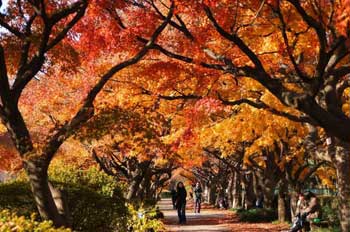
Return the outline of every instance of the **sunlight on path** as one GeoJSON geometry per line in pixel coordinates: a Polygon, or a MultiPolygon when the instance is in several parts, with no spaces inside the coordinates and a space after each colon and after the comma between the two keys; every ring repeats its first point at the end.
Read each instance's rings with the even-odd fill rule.
{"type": "Polygon", "coordinates": [[[178,225],[177,211],[172,209],[171,200],[169,199],[162,199],[158,204],[165,217],[164,222],[166,226],[167,231],[175,232],[186,231],[200,232],[221,231],[223,232],[228,231],[240,232],[238,231],[246,232],[271,232],[286,231],[286,225],[274,225],[270,223],[240,223],[233,213],[229,211],[225,210],[221,210],[205,207],[200,214],[193,214],[192,202],[189,202],[186,210],[187,216],[187,225],[178,225]]]}

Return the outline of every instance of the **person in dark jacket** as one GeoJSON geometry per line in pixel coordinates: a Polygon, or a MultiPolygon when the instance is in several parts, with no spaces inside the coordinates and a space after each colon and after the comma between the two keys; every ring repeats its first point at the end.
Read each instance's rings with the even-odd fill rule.
{"type": "Polygon", "coordinates": [[[186,201],[187,193],[184,185],[183,182],[179,182],[177,185],[176,203],[177,213],[178,211],[179,223],[181,224],[185,224],[186,222],[186,217],[185,213],[186,205],[186,201]]]}
{"type": "Polygon", "coordinates": [[[195,205],[194,212],[196,213],[200,213],[201,206],[202,194],[202,189],[199,182],[197,182],[194,188],[195,205]]]}

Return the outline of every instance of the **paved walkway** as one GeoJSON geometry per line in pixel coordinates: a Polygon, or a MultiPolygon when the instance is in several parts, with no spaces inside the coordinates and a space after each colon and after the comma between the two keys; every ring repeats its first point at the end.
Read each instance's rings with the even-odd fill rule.
{"type": "Polygon", "coordinates": [[[167,231],[171,231],[178,232],[182,231],[203,232],[207,232],[218,231],[223,232],[227,231],[240,232],[275,232],[286,231],[286,225],[276,225],[269,223],[241,223],[233,212],[226,210],[222,210],[214,209],[206,205],[202,205],[204,206],[200,214],[193,214],[193,206],[192,202],[188,203],[186,212],[187,220],[187,225],[179,225],[178,222],[177,211],[172,209],[171,200],[169,199],[163,199],[158,204],[165,217],[164,222],[166,226],[167,231]]]}

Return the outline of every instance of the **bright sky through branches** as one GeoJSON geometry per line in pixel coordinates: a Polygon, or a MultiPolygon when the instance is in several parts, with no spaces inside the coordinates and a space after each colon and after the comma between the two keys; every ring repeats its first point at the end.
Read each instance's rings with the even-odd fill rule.
{"type": "Polygon", "coordinates": [[[0,0],[2,3],[2,5],[0,9],[0,12],[4,12],[4,10],[7,6],[8,4],[8,0],[1,0],[3,1],[0,0]]]}

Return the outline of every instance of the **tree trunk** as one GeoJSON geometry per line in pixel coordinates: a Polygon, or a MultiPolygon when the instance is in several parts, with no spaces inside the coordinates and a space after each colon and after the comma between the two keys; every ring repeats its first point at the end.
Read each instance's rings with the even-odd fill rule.
{"type": "Polygon", "coordinates": [[[135,198],[137,193],[139,189],[139,186],[143,178],[141,178],[143,177],[138,175],[134,177],[130,184],[128,188],[128,192],[126,198],[129,201],[135,198]]]}
{"type": "Polygon", "coordinates": [[[291,218],[294,218],[296,215],[296,210],[298,198],[297,192],[293,191],[291,194],[290,199],[290,210],[291,218]]]}
{"type": "Polygon", "coordinates": [[[213,205],[215,204],[216,196],[215,197],[216,193],[215,195],[216,191],[216,186],[215,184],[211,184],[209,188],[208,200],[209,204],[213,205]]]}
{"type": "Polygon", "coordinates": [[[225,190],[221,185],[220,187],[216,194],[215,205],[216,207],[220,207],[220,200],[223,199],[224,199],[225,195],[225,190]]]}
{"type": "Polygon", "coordinates": [[[232,207],[235,208],[242,208],[242,190],[240,178],[240,174],[236,172],[234,176],[233,185],[233,198],[232,207]]]}
{"type": "Polygon", "coordinates": [[[205,197],[205,202],[209,203],[210,195],[210,190],[209,183],[206,183],[205,186],[205,191],[204,189],[205,197]]]}
{"type": "Polygon", "coordinates": [[[54,187],[50,182],[48,182],[50,190],[56,206],[58,210],[59,214],[63,216],[68,226],[71,227],[72,223],[72,217],[71,213],[69,209],[68,201],[68,197],[66,192],[54,187]]]}
{"type": "Polygon", "coordinates": [[[350,163],[349,144],[344,142],[338,142],[338,144],[336,147],[335,160],[337,176],[338,193],[339,205],[340,216],[341,230],[343,232],[350,232],[350,170],[349,172],[350,163]]]}
{"type": "Polygon", "coordinates": [[[147,199],[151,199],[152,198],[151,194],[152,196],[151,189],[151,177],[149,173],[147,172],[144,177],[143,180],[142,185],[142,189],[143,191],[139,193],[141,193],[140,198],[142,202],[147,199]]]}
{"type": "Polygon", "coordinates": [[[284,193],[279,193],[278,196],[278,220],[281,222],[285,222],[286,220],[286,210],[285,197],[284,193]]]}
{"type": "MultiPolygon", "coordinates": [[[[24,164],[24,168],[29,178],[31,188],[40,216],[45,220],[52,220],[55,227],[69,226],[68,219],[65,215],[67,205],[62,197],[56,189],[52,194],[48,180],[47,169],[47,165],[45,165],[43,161],[37,160],[35,161],[26,161],[24,164]]],[[[51,188],[53,190],[55,188],[51,188]]]]}
{"type": "Polygon", "coordinates": [[[233,204],[233,193],[234,183],[234,179],[235,173],[231,173],[228,184],[228,202],[229,208],[232,208],[233,204]]]}
{"type": "Polygon", "coordinates": [[[278,220],[281,222],[285,222],[286,220],[286,198],[285,200],[286,194],[286,187],[285,183],[281,183],[280,186],[278,194],[278,220]]]}
{"type": "Polygon", "coordinates": [[[245,179],[244,183],[245,187],[245,198],[244,196],[245,202],[245,209],[249,209],[253,207],[254,205],[254,201],[256,197],[254,192],[253,181],[253,177],[252,173],[248,173],[250,174],[245,174],[245,179]]]}
{"type": "Polygon", "coordinates": [[[280,177],[279,173],[276,172],[278,171],[272,171],[270,168],[270,171],[264,171],[264,175],[262,176],[263,180],[262,183],[264,184],[260,187],[262,187],[262,191],[264,196],[264,207],[269,208],[273,208],[274,206],[273,204],[275,196],[275,189],[279,181],[280,177]]]}

